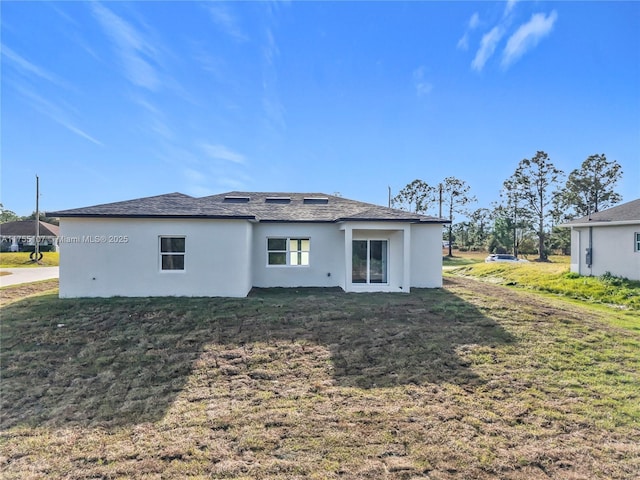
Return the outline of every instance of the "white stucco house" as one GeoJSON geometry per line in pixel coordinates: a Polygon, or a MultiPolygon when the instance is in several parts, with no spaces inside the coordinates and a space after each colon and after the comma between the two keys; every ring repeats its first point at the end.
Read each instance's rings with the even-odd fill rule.
{"type": "Polygon", "coordinates": [[[640,198],[566,223],[561,226],[571,228],[571,271],[581,275],[600,276],[607,272],[619,277],[623,277],[634,280],[640,280],[640,198]]]}
{"type": "Polygon", "coordinates": [[[442,261],[441,238],[442,226],[447,220],[374,205],[324,194],[231,192],[201,198],[175,193],[83,208],[46,213],[60,219],[60,297],[160,296],[216,296],[245,297],[253,287],[339,287],[348,292],[409,292],[411,287],[442,287],[442,261]]]}

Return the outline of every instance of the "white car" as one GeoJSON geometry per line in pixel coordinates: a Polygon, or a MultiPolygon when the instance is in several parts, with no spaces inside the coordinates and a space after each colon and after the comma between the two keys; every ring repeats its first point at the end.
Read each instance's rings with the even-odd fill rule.
{"type": "Polygon", "coordinates": [[[502,262],[513,262],[528,263],[528,260],[524,259],[519,259],[513,255],[507,254],[491,254],[485,258],[485,263],[502,262]]]}

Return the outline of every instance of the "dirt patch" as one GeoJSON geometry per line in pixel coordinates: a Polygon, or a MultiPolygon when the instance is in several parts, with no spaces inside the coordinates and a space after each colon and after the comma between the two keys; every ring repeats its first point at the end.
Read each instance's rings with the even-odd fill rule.
{"type": "Polygon", "coordinates": [[[52,279],[43,281],[14,285],[0,288],[0,305],[4,306],[16,301],[32,296],[45,293],[53,293],[59,287],[58,279],[52,279]]]}
{"type": "Polygon", "coordinates": [[[637,478],[640,468],[639,334],[609,325],[604,313],[464,278],[448,278],[440,290],[416,290],[411,294],[351,294],[313,289],[257,291],[247,299],[59,299],[41,295],[3,308],[2,347],[3,381],[0,463],[4,478],[151,478],[390,479],[430,478],[434,479],[637,478]]]}

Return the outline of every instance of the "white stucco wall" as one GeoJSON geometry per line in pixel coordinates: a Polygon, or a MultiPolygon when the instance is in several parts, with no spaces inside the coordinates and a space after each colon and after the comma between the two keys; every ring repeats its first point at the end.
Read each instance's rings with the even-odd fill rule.
{"type": "Polygon", "coordinates": [[[253,225],[253,240],[252,251],[254,260],[252,270],[253,286],[262,288],[271,287],[344,287],[344,232],[340,231],[336,223],[259,223],[253,225]],[[310,254],[308,266],[267,266],[267,241],[268,237],[293,238],[310,238],[310,254]]]}
{"type": "Polygon", "coordinates": [[[425,225],[413,224],[411,227],[411,286],[418,288],[438,288],[442,287],[442,224],[431,224],[425,225]]]}
{"type": "MultiPolygon", "coordinates": [[[[404,230],[394,230],[382,229],[389,225],[381,224],[355,224],[352,233],[352,240],[388,240],[388,268],[387,272],[388,280],[387,284],[356,284],[350,283],[351,277],[351,268],[349,268],[347,279],[347,291],[358,292],[368,291],[395,292],[407,293],[411,290],[407,276],[405,279],[405,273],[406,267],[404,259],[404,230]]],[[[402,228],[406,228],[403,224],[402,228]]]]}
{"type": "Polygon", "coordinates": [[[634,280],[640,280],[640,252],[634,251],[634,232],[640,232],[640,224],[628,225],[611,226],[597,225],[592,228],[592,238],[593,260],[590,269],[587,264],[585,251],[589,246],[589,227],[573,227],[571,234],[571,271],[584,275],[600,276],[609,271],[613,275],[634,280]]]}
{"type": "Polygon", "coordinates": [[[384,222],[345,222],[339,227],[345,232],[342,255],[344,256],[345,270],[345,284],[344,289],[349,292],[393,292],[410,293],[410,256],[403,253],[411,250],[410,223],[384,222]],[[387,283],[383,284],[369,283],[371,284],[352,283],[352,240],[388,240],[388,248],[387,283]]]}
{"type": "Polygon", "coordinates": [[[60,297],[161,296],[218,296],[245,297],[252,287],[340,287],[347,291],[360,292],[364,291],[409,292],[411,287],[438,287],[442,286],[441,265],[441,226],[380,222],[312,223],[256,223],[240,220],[171,219],[94,219],[62,218],[60,228],[60,297]],[[388,284],[351,284],[351,242],[358,239],[389,240],[388,284]],[[308,266],[267,266],[267,241],[269,237],[310,238],[310,261],[308,266]],[[185,269],[181,271],[161,271],[159,241],[160,236],[186,237],[185,269]]]}
{"type": "Polygon", "coordinates": [[[243,220],[167,219],[90,219],[62,218],[60,224],[60,297],[154,296],[220,296],[239,297],[246,296],[251,287],[251,224],[243,220]],[[185,267],[184,271],[162,271],[160,267],[159,236],[186,236],[185,267]]]}

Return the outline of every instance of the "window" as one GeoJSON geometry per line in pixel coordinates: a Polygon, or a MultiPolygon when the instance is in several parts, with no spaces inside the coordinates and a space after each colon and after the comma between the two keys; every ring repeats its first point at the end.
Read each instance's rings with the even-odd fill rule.
{"type": "Polygon", "coordinates": [[[387,258],[388,244],[387,240],[353,240],[352,245],[352,283],[366,283],[370,284],[375,283],[384,284],[388,283],[387,274],[387,266],[388,262],[387,258]]]}
{"type": "Polygon", "coordinates": [[[225,196],[223,202],[224,203],[247,203],[251,200],[250,199],[249,197],[241,196],[225,196]]]}
{"type": "Polygon", "coordinates": [[[185,266],[185,253],[186,237],[160,237],[160,257],[161,270],[184,270],[185,266]]]}
{"type": "Polygon", "coordinates": [[[328,204],[329,199],[326,197],[306,197],[302,200],[304,204],[309,204],[324,205],[328,204]]]}
{"type": "Polygon", "coordinates": [[[640,232],[637,232],[633,235],[635,235],[635,243],[634,241],[635,246],[635,250],[636,252],[640,252],[640,232]]]}
{"type": "Polygon", "coordinates": [[[291,198],[289,197],[268,197],[265,199],[265,203],[274,204],[290,204],[291,202],[291,198]]]}
{"type": "Polygon", "coordinates": [[[309,266],[310,239],[306,238],[267,238],[267,245],[268,265],[275,266],[309,266]]]}

